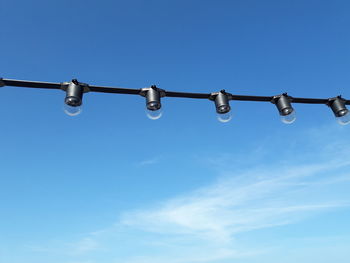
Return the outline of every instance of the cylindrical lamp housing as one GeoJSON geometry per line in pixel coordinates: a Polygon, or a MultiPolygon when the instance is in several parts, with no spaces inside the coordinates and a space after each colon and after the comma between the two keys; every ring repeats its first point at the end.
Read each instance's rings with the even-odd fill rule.
{"type": "Polygon", "coordinates": [[[215,100],[216,112],[219,114],[223,114],[228,113],[231,109],[229,104],[229,100],[227,94],[223,93],[224,92],[220,92],[216,95],[215,100]]]}
{"type": "Polygon", "coordinates": [[[287,95],[281,95],[276,98],[275,98],[274,102],[281,116],[286,116],[291,114],[294,110],[291,104],[290,99],[287,95]]]}
{"type": "Polygon", "coordinates": [[[155,111],[159,110],[161,107],[161,100],[160,102],[161,95],[159,90],[156,89],[158,88],[152,87],[146,92],[146,106],[148,110],[155,111]]]}
{"type": "Polygon", "coordinates": [[[66,92],[65,103],[70,106],[75,107],[80,106],[82,105],[83,91],[83,87],[76,82],[70,82],[66,90],[66,92]]]}
{"type": "Polygon", "coordinates": [[[336,117],[341,117],[347,114],[348,112],[348,110],[345,105],[345,101],[344,99],[340,97],[335,97],[337,98],[330,99],[328,104],[331,108],[333,112],[336,117]]]}

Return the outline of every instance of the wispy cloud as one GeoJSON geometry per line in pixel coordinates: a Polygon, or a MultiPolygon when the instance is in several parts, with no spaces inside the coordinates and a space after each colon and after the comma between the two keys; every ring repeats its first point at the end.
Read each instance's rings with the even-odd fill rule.
{"type": "MultiPolygon", "coordinates": [[[[249,249],[240,244],[240,235],[249,231],[272,228],[296,223],[310,216],[315,216],[320,213],[329,212],[350,206],[350,196],[347,191],[339,191],[339,186],[350,185],[350,175],[347,171],[350,165],[349,153],[343,143],[339,148],[335,142],[331,148],[329,143],[325,148],[319,147],[318,151],[313,153],[313,163],[308,157],[304,163],[301,158],[295,158],[288,162],[266,162],[254,168],[223,169],[216,182],[183,195],[177,196],[143,208],[122,213],[119,220],[108,228],[93,232],[75,243],[69,245],[70,254],[85,255],[89,258],[98,258],[95,262],[159,263],[225,262],[232,259],[250,256],[266,252],[265,248],[249,249]],[[107,256],[109,260],[104,260],[97,253],[102,249],[101,255],[107,256]]],[[[224,162],[228,162],[230,157],[226,154],[224,162]]],[[[154,161],[145,161],[144,166],[154,161]]],[[[292,157],[296,152],[290,152],[292,157]]]]}
{"type": "Polygon", "coordinates": [[[160,157],[156,157],[152,158],[143,160],[138,163],[139,166],[151,165],[159,163],[160,159],[160,157]]]}
{"type": "MultiPolygon", "coordinates": [[[[215,183],[181,196],[166,200],[149,208],[132,211],[127,211],[121,215],[120,220],[110,228],[93,233],[82,241],[78,242],[75,249],[79,252],[89,252],[91,241],[93,250],[97,248],[96,244],[112,251],[115,246],[120,247],[122,242],[128,243],[138,252],[136,256],[124,255],[122,261],[128,263],[168,262],[173,263],[202,262],[221,262],[225,260],[254,255],[263,251],[243,248],[239,243],[238,234],[259,229],[271,228],[295,223],[309,216],[313,216],[318,213],[350,206],[349,196],[343,196],[328,194],[336,191],[337,187],[345,182],[350,182],[350,178],[343,168],[350,166],[348,162],[329,161],[331,162],[278,168],[253,169],[240,174],[233,173],[224,175],[215,183]]],[[[114,262],[120,262],[120,257],[114,262]]]]}
{"type": "MultiPolygon", "coordinates": [[[[256,171],[249,171],[241,175],[234,174],[228,175],[213,185],[199,189],[189,194],[168,200],[157,206],[147,210],[131,211],[124,214],[118,224],[122,226],[126,226],[167,237],[161,242],[171,244],[173,248],[179,255],[187,254],[186,258],[180,259],[178,255],[172,262],[215,262],[219,260],[233,258],[244,255],[245,251],[240,249],[235,240],[236,235],[243,232],[295,223],[312,214],[337,208],[349,206],[350,200],[322,196],[324,192],[339,182],[336,176],[326,181],[322,175],[332,174],[337,170],[348,166],[348,162],[336,163],[322,164],[294,167],[286,167],[282,169],[271,169],[256,171]],[[193,250],[185,248],[181,244],[190,243],[193,250]],[[202,253],[198,253],[199,247],[203,248],[202,253]]],[[[162,260],[169,262],[169,249],[162,260]]],[[[145,259],[130,262],[148,262],[145,259]]],[[[342,180],[350,178],[341,175],[342,180]]]]}

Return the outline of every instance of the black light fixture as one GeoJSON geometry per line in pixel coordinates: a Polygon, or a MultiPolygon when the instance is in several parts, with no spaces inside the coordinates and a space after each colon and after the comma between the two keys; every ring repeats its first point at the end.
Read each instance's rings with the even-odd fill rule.
{"type": "Polygon", "coordinates": [[[229,122],[232,118],[231,111],[230,113],[231,109],[229,102],[231,94],[227,93],[225,90],[221,90],[220,92],[213,93],[212,92],[210,100],[214,100],[217,114],[217,119],[221,122],[226,123],[224,122],[229,122]]]}
{"type": "Polygon", "coordinates": [[[344,125],[346,125],[350,123],[350,113],[345,104],[346,102],[347,101],[340,96],[336,96],[338,97],[331,98],[329,99],[327,104],[332,110],[339,124],[344,125]]]}
{"type": "Polygon", "coordinates": [[[83,93],[87,91],[86,89],[89,85],[82,83],[78,82],[78,80],[74,79],[71,82],[62,84],[62,89],[66,91],[66,96],[64,100],[64,111],[67,115],[71,116],[75,116],[80,114],[82,111],[83,93]]]}
{"type": "Polygon", "coordinates": [[[160,89],[154,85],[148,88],[140,89],[123,88],[117,87],[94,86],[79,82],[75,78],[70,82],[59,83],[8,79],[0,78],[0,87],[18,87],[27,88],[64,90],[67,93],[64,101],[65,111],[68,115],[74,116],[80,113],[82,104],[83,94],[87,92],[92,92],[118,94],[140,95],[146,98],[146,106],[147,116],[151,119],[156,119],[160,118],[162,114],[161,109],[161,98],[166,97],[196,99],[208,99],[215,102],[216,111],[218,116],[218,120],[222,122],[228,122],[231,118],[231,108],[229,104],[230,100],[243,101],[270,102],[276,105],[283,122],[289,124],[295,122],[295,111],[292,106],[291,103],[316,104],[328,105],[331,108],[339,123],[343,125],[350,123],[350,111],[345,107],[350,104],[350,100],[345,99],[340,96],[325,99],[292,97],[285,93],[275,96],[238,95],[229,93],[224,90],[213,93],[200,93],[186,92],[168,91],[160,89]]]}
{"type": "Polygon", "coordinates": [[[159,89],[156,85],[152,85],[151,87],[142,89],[140,93],[140,95],[145,97],[146,99],[146,116],[152,120],[156,120],[158,119],[162,116],[161,103],[161,99],[164,95],[163,90],[159,89]]]}
{"type": "Polygon", "coordinates": [[[296,120],[296,116],[295,111],[291,105],[292,97],[288,96],[287,93],[283,93],[283,94],[275,96],[273,98],[271,102],[275,104],[278,110],[281,117],[281,121],[286,124],[290,124],[294,122],[296,120]]]}

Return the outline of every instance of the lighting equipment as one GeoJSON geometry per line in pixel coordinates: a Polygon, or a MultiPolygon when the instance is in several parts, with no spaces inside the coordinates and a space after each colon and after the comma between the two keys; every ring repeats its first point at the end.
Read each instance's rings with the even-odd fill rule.
{"type": "Polygon", "coordinates": [[[232,118],[231,111],[230,113],[231,108],[229,104],[230,96],[231,94],[225,92],[227,91],[223,90],[219,91],[221,92],[213,93],[212,92],[210,100],[214,100],[217,114],[217,119],[221,122],[226,123],[224,122],[229,122],[232,118]]]}
{"type": "Polygon", "coordinates": [[[64,111],[67,115],[71,116],[75,116],[80,114],[82,111],[82,101],[84,90],[84,86],[75,79],[74,79],[67,85],[62,85],[62,90],[63,88],[66,92],[66,96],[64,102],[64,111]]]}
{"type": "Polygon", "coordinates": [[[345,107],[346,100],[341,97],[342,96],[336,96],[338,97],[330,98],[327,104],[332,110],[339,124],[344,125],[346,125],[350,123],[350,114],[349,110],[345,107]]]}
{"type": "Polygon", "coordinates": [[[162,107],[161,102],[161,98],[163,95],[162,90],[157,88],[155,85],[150,86],[152,87],[142,89],[140,93],[140,95],[145,97],[146,99],[146,114],[148,118],[152,120],[156,120],[160,118],[162,116],[162,112],[161,107],[162,107]]]}
{"type": "Polygon", "coordinates": [[[69,115],[74,116],[80,113],[82,104],[83,94],[87,92],[93,92],[117,94],[140,95],[146,98],[146,106],[147,116],[151,119],[158,119],[162,116],[161,107],[161,97],[185,98],[194,99],[205,99],[214,101],[219,121],[224,122],[228,122],[232,118],[230,112],[231,109],[229,104],[230,100],[243,101],[270,102],[276,105],[283,122],[289,124],[295,122],[295,111],[290,103],[317,104],[327,105],[331,108],[339,123],[343,125],[350,123],[350,113],[346,106],[350,104],[350,100],[345,99],[340,96],[324,99],[292,97],[285,93],[275,96],[238,95],[229,93],[224,90],[213,93],[199,93],[185,92],[167,91],[159,88],[154,85],[143,89],[135,89],[115,87],[95,86],[79,82],[75,78],[71,82],[55,83],[51,82],[31,81],[7,79],[0,78],[0,87],[15,87],[30,88],[63,90],[66,92],[65,103],[65,112],[69,115]]]}
{"type": "Polygon", "coordinates": [[[285,93],[283,93],[283,94],[275,96],[274,96],[272,101],[271,102],[275,104],[278,110],[281,117],[281,121],[286,124],[290,124],[294,122],[296,120],[296,116],[295,111],[292,106],[291,104],[292,98],[285,93]]]}

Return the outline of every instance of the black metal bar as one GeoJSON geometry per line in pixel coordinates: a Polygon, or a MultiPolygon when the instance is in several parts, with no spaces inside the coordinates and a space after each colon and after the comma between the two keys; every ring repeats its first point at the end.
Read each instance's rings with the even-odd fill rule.
{"type": "Polygon", "coordinates": [[[5,79],[1,79],[4,85],[7,86],[20,87],[33,88],[52,89],[61,89],[61,83],[42,82],[34,81],[25,81],[19,80],[5,79]]]}
{"type": "Polygon", "coordinates": [[[113,87],[95,86],[90,86],[89,84],[89,90],[93,92],[109,93],[120,94],[127,94],[136,95],[140,94],[141,89],[135,89],[123,88],[113,87]]]}
{"type": "Polygon", "coordinates": [[[296,103],[314,104],[327,104],[328,100],[329,99],[322,99],[306,98],[296,98],[292,97],[291,100],[291,102],[296,103]]]}
{"type": "Polygon", "coordinates": [[[188,98],[201,99],[209,99],[209,98],[211,94],[201,93],[195,93],[179,92],[165,91],[165,96],[168,97],[188,98]]]}
{"type": "Polygon", "coordinates": [[[271,102],[273,98],[273,96],[257,96],[241,95],[231,95],[231,100],[246,101],[260,101],[271,102]]]}

